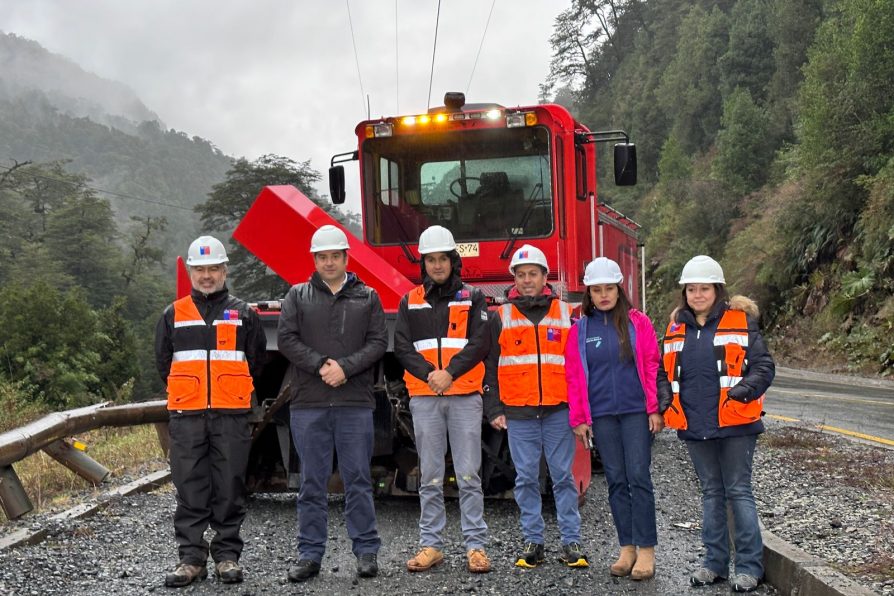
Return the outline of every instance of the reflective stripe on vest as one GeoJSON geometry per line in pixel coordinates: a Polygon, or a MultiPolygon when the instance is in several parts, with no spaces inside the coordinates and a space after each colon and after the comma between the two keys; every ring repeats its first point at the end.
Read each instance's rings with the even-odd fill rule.
{"type": "Polygon", "coordinates": [[[174,350],[167,384],[168,410],[197,410],[209,408],[234,409],[249,408],[253,385],[244,351],[238,349],[242,323],[241,319],[214,320],[210,325],[205,323],[189,295],[174,302],[174,332],[172,338],[174,350]]]}
{"type": "MultiPolygon", "coordinates": [[[[720,319],[713,341],[719,381],[718,426],[723,427],[747,424],[760,420],[764,399],[763,395],[747,403],[739,402],[728,397],[728,390],[742,380],[747,368],[748,330],[746,312],[738,310],[728,309],[720,319]]],[[[681,368],[677,361],[685,343],[686,327],[684,323],[671,323],[667,328],[663,342],[663,354],[662,363],[671,385],[673,397],[670,407],[664,413],[665,425],[672,429],[683,430],[688,428],[687,420],[680,401],[680,388],[681,368]]]]}
{"type": "Polygon", "coordinates": [[[511,303],[501,305],[500,312],[502,327],[499,339],[500,353],[498,373],[500,400],[508,406],[556,405],[567,402],[567,386],[565,378],[565,346],[571,326],[571,305],[557,299],[552,301],[545,317],[536,326],[511,303]]]}
{"type": "MultiPolygon", "coordinates": [[[[458,299],[448,302],[448,324],[446,337],[421,339],[413,342],[414,349],[438,370],[446,369],[453,357],[468,344],[468,323],[472,300],[458,299]]],[[[470,370],[456,379],[442,395],[465,395],[473,393],[481,393],[484,375],[484,364],[480,361],[470,370]]],[[[431,396],[433,392],[426,382],[405,371],[404,378],[410,396],[426,395],[431,396]]],[[[425,301],[425,291],[423,286],[418,286],[408,294],[407,306],[410,311],[432,308],[431,304],[425,301]]],[[[428,312],[412,316],[431,316],[428,312]]]]}

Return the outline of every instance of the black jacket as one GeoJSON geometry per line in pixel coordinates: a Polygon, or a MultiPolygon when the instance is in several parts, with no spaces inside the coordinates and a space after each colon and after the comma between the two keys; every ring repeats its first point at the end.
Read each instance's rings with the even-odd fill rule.
{"type": "MultiPolygon", "coordinates": [[[[490,422],[501,415],[514,419],[533,419],[545,417],[557,411],[569,409],[567,403],[545,406],[505,406],[500,399],[498,376],[499,360],[501,353],[499,341],[502,330],[502,324],[499,314],[493,314],[490,321],[491,349],[485,361],[485,393],[483,405],[485,418],[490,422]]],[[[558,299],[551,287],[547,286],[551,293],[533,297],[521,296],[516,296],[509,299],[512,304],[536,326],[546,315],[553,300],[558,299]]]]}
{"type": "MultiPolygon", "coordinates": [[[[243,323],[242,327],[245,334],[245,354],[251,376],[257,385],[266,357],[266,338],[258,315],[247,303],[231,295],[225,285],[222,290],[206,295],[194,289],[190,292],[193,301],[206,324],[218,318],[224,310],[238,310],[243,323]]],[[[173,354],[174,307],[171,303],[164,311],[156,326],[155,345],[156,366],[162,381],[166,383],[171,366],[173,354]]],[[[208,333],[215,333],[209,327],[208,333]]]]}
{"type": "MultiPolygon", "coordinates": [[[[692,311],[687,309],[681,309],[676,313],[675,322],[686,324],[686,336],[683,349],[677,357],[682,370],[680,382],[680,401],[687,420],[687,430],[678,432],[678,437],[687,440],[703,440],[763,433],[764,427],[761,419],[750,424],[719,427],[718,418],[720,383],[716,364],[717,356],[714,351],[713,339],[722,315],[730,306],[725,303],[718,303],[709,315],[704,326],[699,326],[692,311]]],[[[741,382],[730,390],[729,396],[734,399],[750,400],[764,394],[771,384],[775,374],[775,365],[758,328],[756,305],[747,298],[737,296],[732,299],[735,307],[746,311],[748,324],[748,346],[746,350],[747,365],[741,382]]],[[[671,387],[663,367],[659,367],[657,377],[659,408],[662,412],[667,409],[672,399],[671,387]]]]}
{"type": "Polygon", "coordinates": [[[413,345],[414,341],[424,339],[446,337],[449,323],[449,302],[458,299],[466,292],[472,303],[468,316],[467,345],[454,356],[445,370],[455,379],[466,373],[484,359],[490,346],[490,338],[487,325],[487,308],[483,294],[479,289],[463,284],[459,274],[461,264],[458,254],[454,251],[450,254],[453,267],[452,276],[443,284],[435,284],[427,274],[423,265],[423,284],[426,302],[432,305],[431,309],[409,311],[408,306],[408,295],[403,296],[399,306],[394,334],[394,353],[404,369],[421,380],[426,382],[428,374],[436,368],[418,353],[413,345]]]}
{"type": "Polygon", "coordinates": [[[374,382],[374,365],[384,356],[388,341],[384,313],[378,294],[350,272],[343,287],[334,295],[315,272],[309,281],[292,287],[283,301],[278,327],[278,350],[290,361],[292,370],[291,408],[301,408],[350,406],[374,408],[373,386],[374,382]],[[330,387],[320,377],[319,370],[328,358],[337,361],[344,371],[348,382],[338,387],[330,387]]]}

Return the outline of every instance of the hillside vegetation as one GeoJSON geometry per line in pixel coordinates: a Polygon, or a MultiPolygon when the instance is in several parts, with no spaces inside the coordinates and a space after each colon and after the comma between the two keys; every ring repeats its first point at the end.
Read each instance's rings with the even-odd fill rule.
{"type": "Polygon", "coordinates": [[[894,99],[890,89],[894,76],[894,0],[577,0],[558,17],[552,41],[554,53],[550,77],[541,96],[569,104],[590,128],[625,128],[639,145],[640,185],[629,191],[603,185],[602,197],[643,224],[648,256],[648,292],[653,320],[664,321],[678,292],[676,281],[683,264],[693,255],[706,253],[722,261],[731,289],[759,300],[776,350],[784,361],[803,366],[891,374],[894,370],[894,99]]]}
{"type": "MultiPolygon", "coordinates": [[[[0,32],[0,213],[0,316],[4,322],[0,348],[0,432],[47,412],[107,400],[122,401],[160,397],[163,389],[154,365],[153,344],[155,325],[165,305],[174,298],[174,261],[200,233],[213,233],[225,241],[264,184],[293,184],[325,208],[333,207],[318,196],[312,185],[321,177],[307,163],[271,154],[252,160],[227,156],[206,140],[169,129],[124,85],[99,78],[29,40],[0,32]]],[[[252,301],[279,298],[287,287],[243,249],[231,245],[231,289],[252,301]]],[[[349,225],[356,226],[357,220],[336,212],[349,225]]]]}

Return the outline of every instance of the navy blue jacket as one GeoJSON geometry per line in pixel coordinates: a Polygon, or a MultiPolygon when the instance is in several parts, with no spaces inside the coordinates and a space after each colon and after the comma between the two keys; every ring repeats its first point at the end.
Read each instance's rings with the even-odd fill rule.
{"type": "MultiPolygon", "coordinates": [[[[680,401],[687,420],[688,429],[678,431],[678,438],[686,440],[704,440],[758,434],[765,430],[761,419],[750,424],[719,427],[718,416],[720,385],[713,343],[713,339],[722,315],[729,307],[726,303],[718,303],[709,315],[704,326],[699,326],[692,311],[683,308],[676,313],[675,322],[686,324],[686,336],[683,348],[677,358],[682,370],[680,382],[680,401]]],[[[748,364],[740,384],[740,392],[747,390],[750,399],[764,394],[771,384],[775,374],[775,364],[760,333],[756,319],[749,314],[747,318],[749,343],[746,354],[748,364]]],[[[663,367],[659,367],[658,374],[659,407],[662,412],[666,410],[672,399],[671,387],[663,367]]],[[[756,310],[754,302],[748,301],[756,310]]]]}

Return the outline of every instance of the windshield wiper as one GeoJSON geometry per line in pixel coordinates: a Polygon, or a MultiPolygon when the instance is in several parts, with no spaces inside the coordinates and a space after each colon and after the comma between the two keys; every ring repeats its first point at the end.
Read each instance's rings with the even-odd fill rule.
{"type": "Polygon", "coordinates": [[[399,231],[397,239],[404,254],[411,263],[416,264],[421,261],[415,257],[410,250],[407,242],[404,237],[408,236],[400,220],[390,207],[387,210],[391,215],[397,225],[399,231]]]}
{"type": "Polygon", "coordinates": [[[517,240],[523,233],[525,227],[533,212],[536,205],[535,196],[539,190],[543,199],[543,184],[538,182],[534,187],[529,198],[530,203],[523,215],[518,225],[510,229],[510,236],[506,245],[498,258],[506,261],[512,253],[515,244],[517,240]]]}

